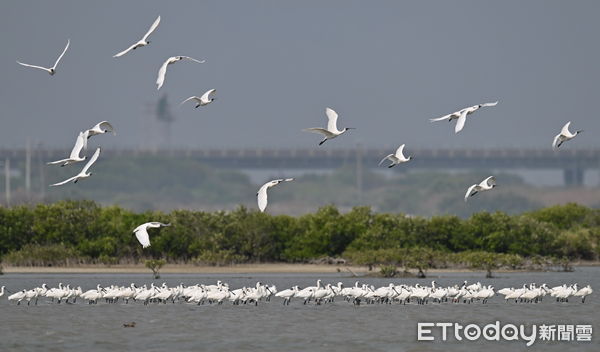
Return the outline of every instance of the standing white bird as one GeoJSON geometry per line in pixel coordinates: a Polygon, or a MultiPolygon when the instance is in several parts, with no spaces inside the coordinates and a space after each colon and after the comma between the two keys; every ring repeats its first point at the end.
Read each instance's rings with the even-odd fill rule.
{"type": "Polygon", "coordinates": [[[60,186],[72,181],[76,184],[79,179],[89,178],[93,174],[87,172],[92,165],[93,165],[100,155],[101,149],[99,146],[91,158],[84,167],[80,173],[75,176],[68,179],[59,183],[53,184],[49,186],[60,186]]]}
{"type": "Polygon", "coordinates": [[[482,181],[481,183],[470,186],[467,191],[464,198],[465,202],[469,199],[468,198],[473,196],[479,192],[486,191],[493,189],[496,185],[496,180],[494,176],[489,176],[489,177],[482,181]]]}
{"type": "Polygon", "coordinates": [[[149,235],[147,231],[148,228],[157,228],[171,226],[171,223],[165,224],[158,222],[149,222],[138,226],[133,231],[137,239],[142,245],[143,249],[149,247],[150,245],[149,235]]]}
{"type": "Polygon", "coordinates": [[[491,103],[486,103],[480,104],[465,108],[450,114],[437,118],[430,119],[431,122],[446,120],[450,122],[455,119],[457,119],[457,122],[455,126],[455,133],[459,133],[463,128],[465,124],[467,116],[473,113],[482,107],[490,107],[498,105],[498,101],[491,103]]]}
{"type": "Polygon", "coordinates": [[[569,120],[563,127],[560,133],[554,138],[553,143],[552,145],[553,149],[557,149],[566,141],[568,141],[576,137],[579,133],[583,132],[583,130],[578,130],[574,133],[569,132],[569,128],[571,123],[569,120]]]}
{"type": "Polygon", "coordinates": [[[195,108],[199,108],[198,107],[207,105],[215,100],[215,98],[211,98],[211,94],[214,94],[216,91],[216,89],[210,89],[201,96],[202,97],[192,96],[190,97],[181,102],[180,105],[182,105],[187,102],[191,100],[195,100],[196,104],[195,108]]]}
{"type": "Polygon", "coordinates": [[[188,56],[175,56],[169,58],[163,63],[158,72],[158,75],[156,83],[158,87],[157,86],[157,90],[161,88],[164,82],[166,74],[167,68],[167,66],[177,62],[185,59],[186,60],[193,61],[199,63],[205,63],[205,60],[199,60],[192,58],[188,56]]]}
{"type": "Polygon", "coordinates": [[[70,154],[69,158],[55,161],[46,163],[49,165],[58,164],[62,164],[61,166],[72,164],[85,160],[86,158],[85,156],[81,157],[80,156],[81,151],[84,147],[86,143],[86,138],[84,132],[80,132],[76,140],[76,142],[70,154]]]}
{"type": "Polygon", "coordinates": [[[126,54],[130,51],[135,49],[141,47],[148,45],[151,41],[147,40],[149,36],[153,33],[158,26],[162,17],[158,16],[145,35],[140,40],[129,47],[123,51],[119,52],[112,57],[118,57],[122,56],[126,54]]]}
{"type": "Polygon", "coordinates": [[[338,130],[337,125],[338,114],[334,110],[330,108],[326,108],[326,115],[328,119],[328,124],[326,129],[322,128],[309,128],[302,130],[304,131],[321,134],[326,137],[318,144],[321,145],[327,140],[335,138],[339,136],[347,131],[356,128],[347,127],[342,130],[338,130]]]}
{"type": "Polygon", "coordinates": [[[285,179],[278,179],[270,181],[261,186],[257,193],[257,196],[258,206],[261,212],[264,212],[267,206],[268,201],[267,190],[272,187],[277,185],[282,182],[287,182],[292,181],[295,179],[293,178],[287,178],[285,179]]]}
{"type": "Polygon", "coordinates": [[[409,157],[404,156],[403,152],[405,145],[406,144],[402,144],[396,151],[395,154],[390,154],[385,157],[380,161],[379,166],[386,160],[390,160],[392,163],[387,168],[391,168],[396,165],[412,160],[412,156],[407,156],[409,157]]]}
{"type": "Polygon", "coordinates": [[[50,75],[54,75],[56,71],[56,68],[58,64],[66,52],[69,47],[70,43],[70,39],[69,39],[66,46],[61,54],[56,61],[54,65],[50,68],[27,64],[20,62],[17,59],[17,63],[23,66],[40,69],[45,71],[49,73],[50,75]]]}

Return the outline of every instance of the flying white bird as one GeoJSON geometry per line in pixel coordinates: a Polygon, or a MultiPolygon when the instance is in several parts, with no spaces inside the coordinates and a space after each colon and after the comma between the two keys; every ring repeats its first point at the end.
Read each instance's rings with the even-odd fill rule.
{"type": "Polygon", "coordinates": [[[85,160],[86,156],[80,157],[81,150],[84,148],[86,139],[84,132],[80,132],[76,140],[76,142],[70,154],[69,158],[55,161],[47,163],[49,165],[58,164],[62,164],[61,166],[72,164],[85,160]]]}
{"type": "Polygon", "coordinates": [[[459,133],[463,128],[465,124],[467,116],[473,113],[482,107],[488,107],[495,106],[499,103],[497,102],[480,104],[465,108],[450,114],[437,118],[430,119],[431,122],[446,120],[450,122],[455,119],[457,119],[457,122],[455,126],[455,133],[459,133]]]}
{"type": "Polygon", "coordinates": [[[158,72],[158,75],[156,83],[158,87],[157,86],[157,90],[161,88],[164,82],[167,69],[167,66],[179,61],[183,60],[187,60],[192,61],[199,63],[205,63],[205,60],[197,60],[193,58],[186,56],[176,56],[168,58],[164,63],[163,63],[158,72]]]}
{"type": "Polygon", "coordinates": [[[92,128],[85,131],[83,133],[85,137],[84,146],[83,144],[84,149],[87,149],[87,139],[88,139],[93,136],[110,132],[114,135],[116,135],[116,132],[111,124],[107,121],[101,121],[101,122],[92,127],[92,128]]]}
{"type": "Polygon", "coordinates": [[[571,123],[569,120],[563,127],[560,133],[554,138],[552,146],[554,150],[555,149],[559,148],[565,141],[568,141],[576,137],[579,133],[583,132],[583,130],[578,130],[574,133],[569,132],[569,128],[571,123]]]}
{"type": "Polygon", "coordinates": [[[192,96],[190,97],[181,102],[180,105],[182,105],[187,102],[191,100],[195,100],[196,104],[195,108],[199,108],[198,107],[207,105],[215,100],[215,98],[211,98],[211,94],[215,93],[217,89],[210,89],[201,96],[202,97],[192,96]]]}
{"type": "Polygon", "coordinates": [[[318,144],[321,145],[326,141],[337,137],[349,130],[354,128],[347,127],[342,130],[338,130],[337,125],[338,114],[334,110],[330,108],[326,108],[326,113],[328,120],[328,124],[326,129],[322,128],[312,128],[304,129],[303,131],[321,134],[326,137],[318,144]]]}
{"type": "Polygon", "coordinates": [[[270,181],[261,186],[257,193],[257,196],[258,206],[261,212],[264,212],[267,206],[268,201],[267,190],[272,187],[277,185],[282,182],[287,182],[292,181],[295,179],[293,178],[287,178],[285,179],[278,179],[270,181]]]}
{"type": "Polygon", "coordinates": [[[59,183],[53,184],[49,186],[58,186],[63,185],[72,181],[76,184],[79,179],[89,178],[93,174],[87,172],[89,169],[95,162],[98,159],[101,149],[99,146],[91,158],[84,167],[80,173],[75,176],[68,179],[59,183]]]}
{"type": "Polygon", "coordinates": [[[486,191],[493,189],[496,185],[496,180],[494,176],[489,176],[489,177],[482,181],[481,183],[470,186],[467,191],[464,198],[465,202],[469,199],[468,198],[473,196],[479,192],[486,191]]]}
{"type": "Polygon", "coordinates": [[[54,65],[50,68],[27,64],[17,61],[17,63],[23,66],[35,68],[43,70],[47,72],[51,75],[54,75],[56,71],[56,68],[58,64],[66,52],[69,47],[70,43],[70,39],[69,39],[65,48],[61,54],[56,61],[54,65]]]}
{"type": "Polygon", "coordinates": [[[137,226],[132,232],[135,233],[136,237],[144,249],[150,246],[149,235],[147,231],[148,228],[157,228],[171,226],[171,223],[165,224],[158,222],[150,222],[137,226]]]}
{"type": "Polygon", "coordinates": [[[123,51],[116,54],[112,57],[119,57],[124,55],[130,51],[135,49],[141,47],[148,45],[151,41],[147,40],[149,36],[153,33],[158,26],[162,17],[158,16],[145,35],[137,42],[132,45],[128,48],[123,51]]]}
{"type": "Polygon", "coordinates": [[[392,163],[387,167],[390,168],[401,163],[407,162],[411,160],[412,156],[408,157],[404,156],[403,152],[405,145],[406,144],[402,144],[396,151],[395,154],[390,154],[385,157],[380,161],[379,166],[386,160],[390,160],[392,163]]]}

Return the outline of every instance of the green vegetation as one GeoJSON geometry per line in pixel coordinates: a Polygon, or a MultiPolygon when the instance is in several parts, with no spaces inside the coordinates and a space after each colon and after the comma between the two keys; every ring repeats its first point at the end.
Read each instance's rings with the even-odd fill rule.
{"type": "Polygon", "coordinates": [[[373,266],[394,266],[394,270],[386,267],[385,273],[393,273],[398,266],[422,276],[431,268],[445,268],[450,265],[487,271],[489,275],[499,268],[517,269],[525,265],[532,268],[559,265],[567,269],[573,260],[597,260],[600,254],[600,211],[574,204],[552,207],[512,216],[501,212],[479,212],[467,219],[447,215],[428,218],[407,216],[403,214],[377,213],[366,207],[357,207],[343,214],[335,206],[326,206],[313,213],[297,217],[267,214],[241,207],[229,212],[210,212],[177,210],[167,213],[152,211],[137,213],[114,206],[102,207],[92,201],[61,201],[54,204],[0,208],[0,255],[5,264],[34,266],[69,265],[84,263],[138,263],[150,259],[162,259],[170,263],[191,263],[217,265],[254,262],[307,262],[312,259],[326,257],[344,257],[354,264],[373,266]],[[136,226],[148,221],[171,222],[173,226],[150,232],[152,246],[142,249],[132,232],[136,226]]]}
{"type": "Polygon", "coordinates": [[[159,279],[160,277],[159,271],[166,263],[166,261],[162,259],[153,259],[151,260],[146,260],[145,262],[145,266],[151,270],[153,274],[154,279],[159,279]]]}
{"type": "Polygon", "coordinates": [[[398,274],[397,267],[394,265],[384,265],[380,267],[380,276],[388,278],[394,277],[398,274]]]}

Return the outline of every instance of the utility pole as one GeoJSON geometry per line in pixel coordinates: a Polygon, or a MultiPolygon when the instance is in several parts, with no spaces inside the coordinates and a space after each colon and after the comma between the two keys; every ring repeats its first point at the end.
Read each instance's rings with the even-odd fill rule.
{"type": "Polygon", "coordinates": [[[362,203],[363,183],[363,170],[362,159],[363,155],[362,144],[358,143],[357,145],[356,154],[356,184],[358,199],[358,204],[362,203]]]}
{"type": "Polygon", "coordinates": [[[10,174],[10,159],[6,157],[5,162],[5,167],[4,171],[5,179],[5,186],[6,206],[10,206],[11,196],[10,174]]]}
{"type": "Polygon", "coordinates": [[[30,141],[28,138],[26,145],[26,150],[25,171],[25,186],[26,194],[27,198],[29,198],[31,187],[31,154],[32,154],[30,141]]]}
{"type": "Polygon", "coordinates": [[[37,161],[39,164],[39,174],[40,186],[39,199],[38,201],[44,202],[45,198],[46,187],[45,182],[46,184],[45,177],[45,162],[44,162],[41,150],[43,150],[43,147],[41,143],[36,144],[36,151],[37,161]]]}
{"type": "Polygon", "coordinates": [[[42,202],[46,201],[45,200],[46,185],[45,176],[45,166],[43,162],[40,162],[40,182],[41,186],[40,191],[40,197],[42,202]]]}

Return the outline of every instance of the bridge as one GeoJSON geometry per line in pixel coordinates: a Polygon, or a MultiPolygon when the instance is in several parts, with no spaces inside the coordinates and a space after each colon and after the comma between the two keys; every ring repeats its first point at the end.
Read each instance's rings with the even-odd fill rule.
{"type": "MultiPolygon", "coordinates": [[[[245,169],[333,169],[348,165],[357,165],[361,168],[377,168],[379,160],[394,150],[382,149],[364,149],[360,148],[348,149],[317,148],[313,149],[176,149],[154,150],[112,149],[105,148],[102,158],[119,157],[138,157],[147,156],[181,158],[190,158],[215,167],[245,169]]],[[[567,149],[556,151],[548,149],[407,149],[405,153],[414,157],[410,164],[410,169],[488,169],[563,170],[565,185],[582,185],[584,181],[584,171],[592,169],[600,169],[600,149],[567,149]]],[[[47,161],[60,159],[68,156],[70,150],[54,149],[56,150],[38,149],[29,152],[35,155],[35,159],[47,161]]],[[[28,152],[26,149],[0,149],[0,160],[10,159],[15,161],[26,160],[28,152]]]]}

